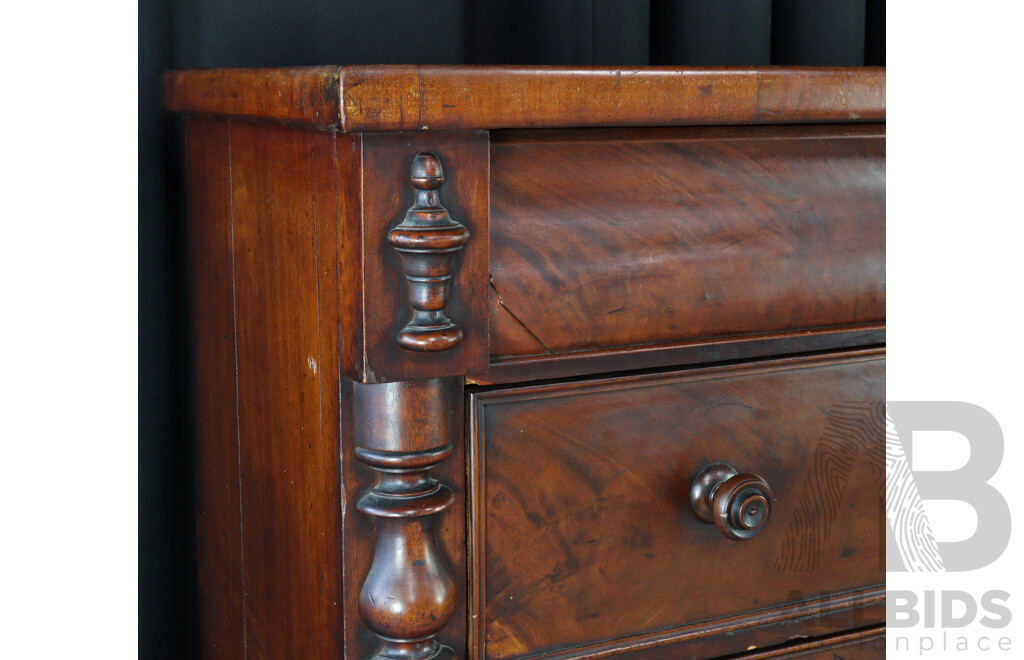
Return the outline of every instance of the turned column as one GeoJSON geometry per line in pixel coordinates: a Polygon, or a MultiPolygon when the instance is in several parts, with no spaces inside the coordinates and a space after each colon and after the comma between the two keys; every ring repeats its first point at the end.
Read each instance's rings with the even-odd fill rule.
{"type": "MultiPolygon", "coordinates": [[[[372,218],[373,228],[363,225],[364,282],[374,282],[374,308],[365,316],[364,378],[353,383],[355,456],[376,472],[376,483],[357,500],[356,508],[375,522],[375,553],[359,594],[358,606],[361,622],[380,639],[372,660],[454,660],[456,652],[435,639],[454,614],[461,596],[435,529],[455,500],[453,490],[433,477],[430,471],[452,455],[455,442],[461,442],[464,374],[486,371],[489,356],[486,331],[487,271],[487,135],[467,133],[423,137],[419,133],[363,136],[363,219],[372,218]],[[395,186],[401,186],[404,209],[395,207],[395,186]],[[458,173],[446,181],[442,160],[458,173]]],[[[451,549],[457,566],[466,546],[451,549]]]]}
{"type": "Polygon", "coordinates": [[[453,651],[433,639],[449,620],[455,611],[456,587],[436,539],[435,520],[454,500],[453,491],[430,476],[430,469],[451,455],[457,409],[461,404],[462,381],[456,377],[355,386],[356,457],[379,473],[374,487],[358,501],[356,509],[375,518],[377,539],[373,562],[359,595],[359,611],[364,624],[380,638],[381,645],[373,659],[418,660],[455,657],[453,651]]]}

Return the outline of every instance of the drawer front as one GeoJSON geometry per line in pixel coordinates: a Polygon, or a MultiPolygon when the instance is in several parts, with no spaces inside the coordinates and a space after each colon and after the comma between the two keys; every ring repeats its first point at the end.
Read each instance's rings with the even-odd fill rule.
{"type": "Polygon", "coordinates": [[[885,627],[878,627],[835,636],[829,638],[799,643],[782,648],[756,652],[742,656],[742,660],[755,660],[800,658],[802,660],[872,660],[885,659],[885,627]]]}
{"type": "Polygon", "coordinates": [[[780,644],[795,636],[822,635],[881,622],[884,618],[884,352],[860,351],[847,354],[471,393],[471,641],[479,658],[592,657],[673,647],[679,655],[656,652],[653,657],[700,657],[780,644]],[[771,490],[771,516],[758,534],[746,540],[731,540],[717,526],[697,519],[688,494],[694,477],[706,466],[723,462],[763,478],[771,490]]]}
{"type": "Polygon", "coordinates": [[[675,348],[715,337],[749,341],[752,335],[796,333],[814,329],[883,325],[885,317],[885,125],[550,132],[494,135],[491,147],[491,360],[496,364],[601,354],[632,346],[675,348]]]}

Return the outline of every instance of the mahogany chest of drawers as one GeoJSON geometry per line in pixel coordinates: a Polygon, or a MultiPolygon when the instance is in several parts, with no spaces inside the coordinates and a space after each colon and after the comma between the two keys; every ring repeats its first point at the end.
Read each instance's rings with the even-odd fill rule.
{"type": "Polygon", "coordinates": [[[884,655],[885,135],[885,69],[648,69],[366,66],[173,72],[164,77],[166,105],[185,116],[190,287],[196,389],[201,640],[208,658],[349,658],[519,660],[530,658],[877,657],[884,655]]]}

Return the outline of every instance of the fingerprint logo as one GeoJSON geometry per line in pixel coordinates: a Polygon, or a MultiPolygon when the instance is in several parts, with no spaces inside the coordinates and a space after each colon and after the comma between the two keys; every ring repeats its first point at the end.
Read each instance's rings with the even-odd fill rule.
{"type": "Polygon", "coordinates": [[[868,470],[880,485],[882,464],[880,435],[885,414],[883,402],[840,402],[830,410],[827,424],[816,449],[812,466],[808,473],[783,539],[776,551],[775,569],[782,572],[805,572],[817,570],[820,566],[854,470],[868,470]]]}
{"type": "Polygon", "coordinates": [[[931,527],[900,437],[897,431],[888,407],[886,405],[886,515],[894,536],[895,543],[906,570],[912,572],[944,572],[945,568],[931,527]]]}

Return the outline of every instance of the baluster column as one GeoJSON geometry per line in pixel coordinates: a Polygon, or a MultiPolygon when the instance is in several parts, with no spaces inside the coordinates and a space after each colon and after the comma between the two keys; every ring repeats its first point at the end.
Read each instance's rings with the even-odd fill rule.
{"type": "Polygon", "coordinates": [[[445,378],[355,386],[356,457],[378,473],[376,484],[357,503],[358,510],[375,518],[377,538],[373,562],[360,592],[359,609],[362,620],[383,642],[373,660],[400,660],[455,659],[452,650],[438,643],[434,638],[455,612],[456,586],[436,539],[435,520],[455,499],[452,490],[429,475],[431,469],[452,454],[456,406],[461,406],[461,379],[445,378]]]}

